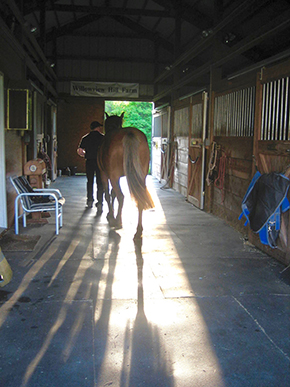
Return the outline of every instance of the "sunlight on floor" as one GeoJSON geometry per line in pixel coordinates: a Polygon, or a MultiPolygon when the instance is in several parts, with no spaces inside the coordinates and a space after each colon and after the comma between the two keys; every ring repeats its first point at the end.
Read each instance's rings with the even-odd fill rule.
{"type": "Polygon", "coordinates": [[[59,248],[63,249],[62,259],[55,262],[54,269],[47,287],[52,292],[56,281],[65,280],[67,275],[67,263],[76,263],[73,276],[64,288],[66,293],[61,294],[59,311],[52,317],[52,322],[46,336],[35,355],[29,362],[23,381],[23,386],[27,385],[48,351],[53,351],[53,344],[58,334],[63,330],[74,302],[79,302],[78,313],[73,317],[73,321],[63,340],[62,360],[65,364],[69,360],[80,335],[89,309],[92,313],[94,342],[96,346],[95,363],[98,386],[107,384],[108,369],[120,378],[120,385],[130,385],[130,377],[138,378],[138,370],[148,372],[153,380],[167,381],[168,385],[192,385],[192,379],[197,386],[204,380],[205,372],[211,381],[211,385],[223,387],[222,376],[209,333],[186,273],[176,245],[176,237],[167,225],[164,212],[149,177],[147,183],[155,204],[155,208],[144,213],[144,233],[143,244],[134,244],[133,239],[137,222],[137,210],[135,204],[131,202],[126,182],[122,181],[122,187],[125,197],[123,216],[123,228],[117,231],[109,230],[105,213],[95,223],[91,220],[96,211],[86,212],[80,220],[71,240],[64,248],[60,241],[61,237],[45,251],[40,259],[33,263],[9,302],[2,305],[0,309],[0,327],[3,323],[14,305],[59,248]]]}
{"type": "Polygon", "coordinates": [[[121,182],[122,189],[125,196],[123,215],[123,229],[116,232],[121,236],[116,253],[115,262],[110,274],[113,280],[107,278],[110,270],[109,263],[103,266],[100,286],[102,297],[98,298],[95,310],[95,322],[98,327],[105,315],[104,310],[108,314],[108,338],[100,372],[105,374],[108,367],[118,373],[122,364],[123,370],[123,377],[128,381],[136,366],[136,353],[143,352],[143,358],[159,359],[157,363],[148,364],[151,373],[155,374],[166,371],[168,379],[173,377],[175,382],[188,379],[189,386],[192,381],[192,364],[196,370],[195,382],[201,381],[206,371],[211,378],[212,385],[223,386],[221,371],[212,345],[207,327],[195,298],[184,269],[176,269],[183,266],[170,231],[166,226],[166,218],[149,177],[146,183],[155,203],[155,210],[144,211],[144,234],[142,252],[134,252],[134,244],[132,240],[137,224],[137,210],[135,205],[130,199],[126,181],[121,182]],[[143,261],[138,278],[138,264],[143,261]],[[106,294],[112,297],[110,301],[106,298],[106,294]],[[146,343],[142,343],[142,336],[146,343]]]}

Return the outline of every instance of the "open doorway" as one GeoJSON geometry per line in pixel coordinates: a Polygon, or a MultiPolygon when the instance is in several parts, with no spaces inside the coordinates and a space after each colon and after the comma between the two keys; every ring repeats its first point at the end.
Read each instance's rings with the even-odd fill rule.
{"type": "Polygon", "coordinates": [[[151,155],[152,124],[152,115],[153,103],[149,102],[122,101],[105,101],[105,112],[109,115],[116,115],[120,116],[124,112],[123,126],[128,127],[132,126],[137,128],[141,130],[146,135],[148,142],[151,155]]]}

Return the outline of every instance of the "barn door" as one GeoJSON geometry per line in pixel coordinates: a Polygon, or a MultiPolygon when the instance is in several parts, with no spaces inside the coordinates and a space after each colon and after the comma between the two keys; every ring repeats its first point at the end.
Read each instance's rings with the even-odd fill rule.
{"type": "Polygon", "coordinates": [[[200,97],[195,99],[191,106],[191,125],[189,139],[188,166],[188,183],[187,200],[202,210],[204,207],[204,182],[205,160],[205,147],[206,133],[207,119],[206,121],[207,113],[207,105],[208,95],[205,91],[200,97]]]}
{"type": "Polygon", "coordinates": [[[160,181],[167,180],[169,171],[168,168],[169,149],[168,145],[169,141],[169,126],[170,108],[168,107],[155,112],[153,116],[152,144],[151,174],[155,177],[160,181]]]}

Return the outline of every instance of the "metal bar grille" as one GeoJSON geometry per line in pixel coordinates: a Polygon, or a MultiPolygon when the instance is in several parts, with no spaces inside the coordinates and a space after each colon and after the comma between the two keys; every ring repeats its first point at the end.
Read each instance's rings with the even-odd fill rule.
{"type": "Polygon", "coordinates": [[[215,98],[214,113],[214,135],[219,136],[253,136],[254,128],[255,93],[255,87],[251,87],[223,95],[215,98]]]}
{"type": "Polygon", "coordinates": [[[290,119],[289,108],[289,77],[278,79],[278,80],[267,83],[263,85],[262,117],[261,124],[261,140],[271,140],[282,141],[289,140],[290,119]]]}

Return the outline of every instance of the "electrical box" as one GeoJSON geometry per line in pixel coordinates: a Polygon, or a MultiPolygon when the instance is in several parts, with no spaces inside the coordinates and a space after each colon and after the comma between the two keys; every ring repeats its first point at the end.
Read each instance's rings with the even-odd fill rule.
{"type": "Polygon", "coordinates": [[[32,116],[31,107],[31,91],[27,89],[13,89],[9,88],[7,91],[7,130],[31,130],[31,114],[32,116]]]}

